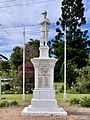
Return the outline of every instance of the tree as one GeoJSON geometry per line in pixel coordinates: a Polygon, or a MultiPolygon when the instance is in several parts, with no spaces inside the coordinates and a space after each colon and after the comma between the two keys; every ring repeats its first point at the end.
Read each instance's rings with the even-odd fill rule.
{"type": "Polygon", "coordinates": [[[26,63],[30,63],[30,59],[34,58],[35,57],[39,57],[39,40],[35,39],[37,40],[30,39],[30,41],[25,45],[25,49],[26,53],[25,51],[26,57],[26,63]]]}
{"type": "Polygon", "coordinates": [[[84,3],[83,5],[82,0],[63,0],[62,5],[62,19],[61,24],[64,31],[65,26],[66,24],[67,32],[67,60],[71,60],[76,64],[77,68],[81,68],[87,65],[88,61],[89,52],[90,48],[90,40],[88,40],[88,34],[87,36],[88,30],[83,31],[82,29],[81,31],[81,26],[86,24],[86,20],[84,16],[84,3]]]}
{"type": "Polygon", "coordinates": [[[76,66],[73,62],[72,64],[72,61],[68,60],[67,65],[67,76],[66,77],[67,81],[67,85],[70,89],[72,85],[76,83],[76,78],[78,75],[76,66]]]}
{"type": "MultiPolygon", "coordinates": [[[[26,91],[27,89],[30,93],[31,87],[30,89],[31,85],[32,84],[34,83],[34,68],[30,60],[31,59],[35,57],[38,57],[39,55],[39,40],[35,40],[31,39],[30,40],[29,42],[25,44],[25,77],[26,91]]],[[[22,81],[23,77],[23,63],[21,58],[23,58],[22,55],[22,48],[18,47],[19,48],[15,47],[14,51],[11,56],[11,63],[13,63],[13,66],[17,66],[15,67],[17,70],[16,74],[16,78],[15,83],[16,83],[18,87],[19,85],[22,90],[22,83],[23,79],[22,81]]]]}
{"type": "MultiPolygon", "coordinates": [[[[77,68],[81,68],[87,65],[88,61],[89,52],[90,48],[90,40],[88,40],[88,34],[87,36],[88,31],[86,30],[81,30],[81,27],[86,24],[86,20],[84,16],[84,3],[83,5],[82,0],[63,0],[62,3],[62,8],[61,6],[62,14],[62,19],[58,18],[60,19],[56,22],[57,26],[57,30],[56,28],[57,35],[56,35],[54,40],[52,42],[52,53],[60,60],[61,57],[62,59],[62,63],[63,61],[63,45],[64,47],[63,33],[61,32],[65,30],[65,25],[66,27],[66,31],[67,35],[66,37],[67,41],[67,63],[69,59],[70,60],[75,64],[77,68]],[[60,29],[62,28],[62,31],[60,29]]],[[[60,64],[59,61],[58,64],[60,64]]]]}
{"type": "Polygon", "coordinates": [[[10,68],[9,61],[2,61],[4,60],[0,61],[0,71],[3,71],[8,72],[10,68]]]}
{"type": "Polygon", "coordinates": [[[18,69],[18,66],[22,65],[23,58],[22,55],[22,48],[21,48],[18,46],[16,46],[13,50],[13,52],[10,57],[10,59],[11,65],[13,69],[18,69]]]}
{"type": "Polygon", "coordinates": [[[64,54],[64,42],[62,38],[63,34],[63,33],[60,32],[59,35],[56,35],[54,40],[49,41],[48,44],[49,42],[50,52],[49,50],[50,55],[48,56],[52,57],[54,55],[55,58],[59,60],[56,62],[56,63],[54,75],[54,78],[55,82],[60,81],[62,81],[63,75],[63,68],[64,54]]]}
{"type": "Polygon", "coordinates": [[[87,67],[83,67],[82,69],[77,70],[77,71],[79,75],[76,80],[77,81],[76,84],[73,85],[73,89],[71,90],[75,93],[79,93],[84,94],[90,93],[90,67],[89,66],[85,66],[87,67]]]}
{"type": "MultiPolygon", "coordinates": [[[[32,91],[30,90],[34,87],[33,86],[31,88],[31,85],[33,85],[34,81],[34,68],[32,64],[30,63],[27,64],[25,64],[25,82],[26,90],[30,92],[32,91]]],[[[23,65],[22,65],[18,67],[17,75],[16,79],[17,77],[17,86],[20,86],[22,89],[22,83],[23,85],[22,81],[23,77],[22,78],[23,74],[23,65]]]]}
{"type": "Polygon", "coordinates": [[[26,57],[26,62],[25,66],[26,70],[25,69],[26,73],[26,78],[25,76],[26,82],[26,91],[27,89],[30,93],[32,88],[33,88],[34,80],[34,68],[32,62],[31,64],[31,59],[35,57],[39,57],[39,42],[40,44],[39,40],[35,39],[37,40],[30,39],[30,41],[25,45],[25,49],[26,53],[25,51],[26,57]]]}
{"type": "Polygon", "coordinates": [[[5,61],[1,60],[0,63],[0,76],[6,78],[8,78],[10,74],[10,68],[9,61],[5,61]]]}

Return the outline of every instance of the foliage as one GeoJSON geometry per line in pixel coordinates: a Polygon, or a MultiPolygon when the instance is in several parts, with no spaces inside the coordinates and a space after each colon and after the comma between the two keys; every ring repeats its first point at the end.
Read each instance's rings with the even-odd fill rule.
{"type": "Polygon", "coordinates": [[[75,98],[71,99],[70,102],[72,104],[80,104],[82,106],[86,107],[90,107],[90,98],[85,96],[86,97],[80,98],[82,99],[75,98]]]}
{"type": "Polygon", "coordinates": [[[58,61],[56,63],[54,71],[55,71],[54,74],[54,78],[55,82],[62,82],[64,77],[64,67],[63,69],[64,65],[60,63],[63,63],[59,61],[61,60],[59,58],[58,61]]]}
{"type": "MultiPolygon", "coordinates": [[[[6,101],[12,101],[10,100],[14,101],[13,100],[17,101],[19,105],[23,105],[22,98],[22,94],[3,94],[2,96],[2,100],[0,100],[0,101],[4,101],[3,100],[4,97],[6,101]]],[[[80,99],[85,97],[83,96],[89,97],[90,99],[90,94],[68,94],[67,92],[67,99],[69,103],[71,99],[73,98],[77,98],[80,99]]],[[[59,92],[56,94],[56,98],[58,102],[58,105],[60,102],[60,105],[62,101],[63,103],[63,93],[59,93],[59,92]]],[[[29,104],[30,104],[30,102],[32,98],[32,94],[26,94],[26,103],[29,104]]],[[[59,83],[58,82],[58,84],[59,84],[59,83]]]]}
{"type": "Polygon", "coordinates": [[[3,101],[1,102],[0,103],[0,107],[5,107],[9,106],[8,102],[7,101],[3,101]]]}
{"type": "Polygon", "coordinates": [[[64,92],[63,82],[55,82],[55,85],[54,86],[56,94],[59,94],[64,92]]]}
{"type": "Polygon", "coordinates": [[[80,100],[80,105],[86,107],[90,107],[90,98],[85,97],[83,98],[82,98],[81,102],[80,100]]]}
{"type": "Polygon", "coordinates": [[[74,63],[73,64],[71,60],[68,60],[66,67],[68,68],[66,68],[67,72],[66,74],[68,75],[66,77],[67,81],[67,85],[70,89],[72,86],[72,85],[76,83],[76,78],[78,75],[76,71],[77,71],[76,65],[74,63]]]}
{"type": "Polygon", "coordinates": [[[0,106],[1,108],[10,106],[14,106],[18,105],[17,101],[13,100],[14,101],[2,101],[0,102],[0,106]]]}
{"type": "Polygon", "coordinates": [[[0,71],[3,71],[8,72],[10,68],[9,61],[5,61],[1,60],[0,63],[0,71]]]}
{"type": "Polygon", "coordinates": [[[84,30],[84,31],[81,30],[81,26],[86,24],[86,20],[84,16],[84,3],[83,5],[82,0],[78,1],[80,0],[72,0],[74,1],[70,0],[69,1],[67,0],[63,0],[62,3],[62,19],[61,24],[63,29],[64,29],[66,24],[67,32],[67,60],[72,60],[75,64],[78,67],[76,68],[81,68],[85,66],[88,62],[88,59],[87,61],[89,54],[90,44],[90,40],[88,40],[88,34],[87,36],[88,30],[84,30]]]}
{"type": "Polygon", "coordinates": [[[25,46],[25,51],[26,59],[25,57],[26,64],[28,63],[32,63],[31,62],[30,60],[35,57],[39,57],[39,40],[35,40],[31,39],[30,40],[25,46]]]}
{"type": "MultiPolygon", "coordinates": [[[[54,75],[55,82],[58,82],[63,81],[63,68],[64,54],[64,43],[62,39],[55,39],[57,38],[56,36],[54,40],[49,41],[50,51],[49,50],[50,54],[49,56],[55,56],[53,57],[58,58],[57,62],[56,63],[54,75]]],[[[62,35],[61,35],[59,36],[64,36],[62,35]]]]}
{"type": "MultiPolygon", "coordinates": [[[[26,92],[27,91],[30,93],[32,93],[33,86],[32,85],[34,82],[33,78],[34,80],[34,68],[32,64],[30,63],[31,64],[27,63],[29,64],[25,64],[25,82],[26,86],[25,84],[26,88],[26,92]]],[[[17,75],[16,79],[17,77],[17,86],[20,86],[22,89],[22,81],[23,77],[22,79],[23,73],[22,69],[23,71],[23,66],[22,65],[18,67],[17,75]]]]}
{"type": "MultiPolygon", "coordinates": [[[[66,69],[67,71],[66,70],[67,77],[66,75],[67,79],[66,77],[67,81],[67,85],[70,89],[72,85],[76,83],[76,78],[78,75],[76,65],[73,63],[72,62],[70,59],[69,61],[67,61],[66,69]]],[[[55,69],[55,82],[59,81],[63,81],[64,79],[64,64],[63,64],[60,66],[59,62],[58,64],[59,60],[56,64],[55,69]]]]}
{"type": "Polygon", "coordinates": [[[2,91],[9,90],[10,90],[11,87],[9,83],[8,82],[4,82],[2,85],[2,91]]]}
{"type": "Polygon", "coordinates": [[[12,88],[16,87],[17,83],[17,80],[16,75],[17,71],[14,69],[15,70],[11,69],[9,72],[9,77],[13,79],[10,81],[9,82],[9,83],[11,87],[12,88]]]}
{"type": "Polygon", "coordinates": [[[10,57],[11,68],[16,69],[17,69],[19,65],[21,65],[23,60],[22,55],[22,48],[21,48],[18,46],[16,46],[13,50],[13,52],[10,57]]]}
{"type": "MultiPolygon", "coordinates": [[[[90,40],[88,40],[88,34],[87,36],[88,30],[80,30],[82,29],[81,27],[86,24],[86,20],[84,16],[84,3],[83,5],[82,0],[78,1],[80,0],[63,0],[62,3],[62,8],[61,6],[62,14],[62,20],[60,17],[59,19],[56,23],[57,27],[56,29],[57,35],[56,35],[54,40],[51,41],[50,49],[51,47],[52,49],[51,54],[55,56],[58,60],[56,64],[55,75],[55,79],[58,81],[63,80],[60,74],[62,71],[63,70],[61,66],[63,66],[64,52],[64,44],[65,26],[66,28],[66,32],[67,54],[67,64],[70,60],[71,61],[73,66],[73,63],[76,67],[77,68],[81,68],[86,66],[88,62],[88,59],[90,47],[90,40]],[[62,27],[62,31],[61,29],[62,27]]],[[[67,79],[68,77],[69,81],[73,81],[72,77],[71,76],[71,72],[67,71],[67,79]]]]}
{"type": "Polygon", "coordinates": [[[73,104],[79,104],[80,103],[80,99],[76,98],[74,98],[70,100],[70,103],[73,104]]]}
{"type": "MultiPolygon", "coordinates": [[[[1,102],[4,101],[15,101],[20,105],[24,104],[23,103],[22,98],[22,94],[2,94],[2,99],[0,100],[1,102]],[[6,99],[3,99],[4,98],[6,99]]],[[[25,95],[26,97],[26,103],[27,101],[29,105],[32,97],[32,94],[27,94],[25,95]]]]}
{"type": "MultiPolygon", "coordinates": [[[[13,78],[13,81],[10,82],[10,84],[12,87],[13,90],[15,87],[15,91],[16,89],[20,89],[20,91],[16,90],[19,91],[16,93],[22,93],[23,76],[23,59],[22,48],[18,46],[17,46],[13,49],[13,53],[11,54],[10,61],[11,70],[10,71],[10,77],[13,78]]],[[[33,91],[32,90],[31,85],[33,88],[32,82],[33,84],[34,78],[34,68],[30,60],[31,59],[35,57],[38,57],[39,55],[39,40],[35,40],[31,39],[30,40],[29,42],[25,44],[25,77],[26,91],[29,91],[29,93],[33,91]]]]}
{"type": "MultiPolygon", "coordinates": [[[[30,71],[34,71],[34,69],[33,64],[31,64],[27,63],[26,65],[25,63],[25,72],[28,73],[30,71]]],[[[18,67],[18,71],[23,71],[23,65],[22,65],[18,67]]]]}
{"type": "Polygon", "coordinates": [[[76,84],[74,85],[73,86],[72,92],[73,91],[75,93],[85,93],[83,94],[88,93],[90,93],[90,67],[86,66],[88,67],[83,67],[82,69],[78,70],[77,71],[79,75],[76,80],[76,84]]]}
{"type": "Polygon", "coordinates": [[[13,101],[9,101],[10,106],[14,106],[13,105],[15,106],[18,105],[18,102],[14,100],[13,101]]]}

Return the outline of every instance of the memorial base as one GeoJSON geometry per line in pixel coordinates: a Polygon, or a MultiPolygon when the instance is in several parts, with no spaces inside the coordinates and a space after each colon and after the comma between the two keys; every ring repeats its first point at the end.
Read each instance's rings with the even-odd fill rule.
{"type": "Polygon", "coordinates": [[[57,115],[60,116],[67,116],[67,112],[65,111],[64,110],[64,109],[57,106],[56,108],[50,108],[52,109],[48,108],[32,108],[30,104],[29,106],[24,108],[21,114],[24,116],[29,116],[27,115],[36,116],[52,116],[50,115],[57,116],[57,115]]]}
{"type": "MultiPolygon", "coordinates": [[[[57,102],[55,98],[54,83],[54,67],[57,60],[54,58],[50,58],[45,55],[45,57],[40,56],[39,58],[34,58],[30,61],[33,63],[35,70],[35,88],[33,92],[33,97],[31,101],[31,105],[27,106],[29,107],[24,108],[24,109],[21,114],[24,115],[46,115],[44,116],[55,115],[66,116],[67,114],[67,112],[62,108],[58,106],[57,107],[57,102]]],[[[44,48],[47,50],[47,47],[45,47],[40,51],[43,51],[42,54],[44,55],[44,48]]],[[[39,48],[41,49],[43,48],[39,48]]]]}
{"type": "Polygon", "coordinates": [[[26,116],[27,115],[35,116],[38,115],[42,115],[47,116],[52,115],[57,116],[55,115],[66,116],[67,114],[67,112],[62,108],[57,105],[57,102],[55,98],[55,93],[53,89],[49,90],[51,89],[36,89],[35,91],[34,89],[33,95],[33,99],[31,101],[31,105],[29,105],[29,106],[24,108],[21,114],[26,116]]]}

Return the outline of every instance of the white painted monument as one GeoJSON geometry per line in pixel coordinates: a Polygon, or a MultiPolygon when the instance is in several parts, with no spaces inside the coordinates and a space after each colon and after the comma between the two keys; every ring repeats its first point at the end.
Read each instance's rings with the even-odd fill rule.
{"type": "Polygon", "coordinates": [[[58,59],[53,58],[49,58],[48,54],[49,48],[47,45],[48,39],[48,26],[50,25],[50,21],[46,18],[47,14],[47,13],[45,10],[42,14],[43,17],[40,22],[41,28],[41,32],[40,49],[39,47],[40,53],[40,57],[38,58],[34,58],[31,60],[34,66],[35,70],[35,88],[33,92],[33,97],[31,101],[31,105],[28,105],[30,106],[24,108],[21,114],[24,115],[65,115],[63,116],[67,115],[67,112],[62,108],[57,105],[57,102],[55,98],[54,83],[54,67],[57,60],[58,59]]]}

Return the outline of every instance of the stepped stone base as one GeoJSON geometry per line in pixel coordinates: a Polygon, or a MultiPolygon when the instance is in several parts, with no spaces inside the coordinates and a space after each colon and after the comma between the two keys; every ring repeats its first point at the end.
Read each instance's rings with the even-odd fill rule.
{"type": "Polygon", "coordinates": [[[62,108],[57,105],[57,100],[55,98],[55,91],[52,89],[35,89],[33,92],[33,97],[31,101],[31,105],[28,105],[30,106],[24,108],[21,114],[24,116],[31,115],[31,116],[42,115],[47,116],[52,115],[57,116],[55,115],[66,116],[67,114],[67,112],[62,108]]]}
{"type": "Polygon", "coordinates": [[[57,115],[62,116],[66,116],[67,114],[66,110],[65,112],[64,109],[57,106],[57,108],[32,108],[30,104],[29,106],[24,108],[21,114],[24,116],[28,116],[29,115],[34,116],[38,116],[36,115],[43,116],[41,115],[46,116],[50,116],[51,115],[56,116],[57,115]]]}

